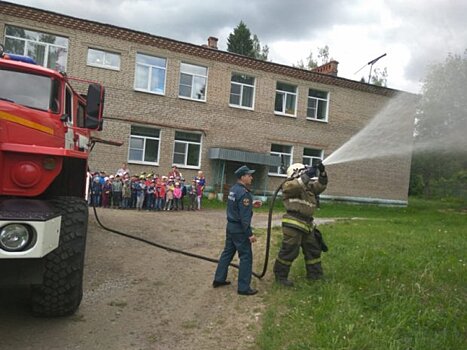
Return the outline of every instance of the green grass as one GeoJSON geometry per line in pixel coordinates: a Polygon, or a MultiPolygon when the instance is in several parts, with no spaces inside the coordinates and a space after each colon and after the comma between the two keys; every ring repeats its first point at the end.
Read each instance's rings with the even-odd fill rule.
{"type": "MultiPolygon", "coordinates": [[[[321,227],[330,251],[322,255],[326,278],[322,281],[312,282],[305,280],[304,262],[301,256],[294,262],[290,277],[295,281],[296,287],[288,289],[274,285],[265,298],[267,308],[264,316],[262,330],[257,339],[256,348],[269,350],[280,349],[298,350],[308,349],[467,349],[467,266],[467,207],[465,201],[431,201],[411,199],[407,208],[348,205],[324,203],[316,217],[364,218],[361,220],[345,220],[321,227]]],[[[273,234],[275,243],[271,255],[273,261],[276,256],[281,234],[279,229],[275,229],[273,234]]]]}
{"type": "MultiPolygon", "coordinates": [[[[225,209],[226,207],[226,203],[223,202],[216,199],[209,199],[205,197],[204,196],[201,203],[201,207],[207,209],[225,209]]],[[[185,199],[185,203],[188,203],[188,201],[189,200],[185,199]]]]}

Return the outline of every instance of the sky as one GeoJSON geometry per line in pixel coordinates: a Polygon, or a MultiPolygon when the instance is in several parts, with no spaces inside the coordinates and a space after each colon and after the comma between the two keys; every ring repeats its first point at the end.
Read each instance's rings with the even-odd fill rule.
{"type": "Polygon", "coordinates": [[[416,93],[420,93],[425,76],[433,64],[444,62],[448,54],[463,55],[467,47],[467,1],[462,0],[266,0],[114,0],[7,0],[12,2],[81,18],[114,25],[194,44],[206,44],[209,36],[217,37],[219,50],[226,50],[228,37],[242,20],[252,33],[257,35],[262,45],[269,45],[269,61],[290,66],[297,64],[301,59],[305,62],[310,53],[317,59],[319,49],[328,46],[330,57],[338,62],[339,77],[355,80],[368,79],[370,68],[369,62],[382,55],[387,54],[374,64],[372,69],[387,70],[387,87],[416,93]]]}

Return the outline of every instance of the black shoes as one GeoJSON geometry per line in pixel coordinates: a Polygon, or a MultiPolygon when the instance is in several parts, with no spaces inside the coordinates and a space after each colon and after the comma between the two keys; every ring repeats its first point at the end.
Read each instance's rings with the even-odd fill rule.
{"type": "Polygon", "coordinates": [[[220,282],[218,281],[213,281],[212,286],[213,284],[213,288],[217,288],[223,286],[229,285],[232,283],[229,281],[220,282]]]}
{"type": "MultiPolygon", "coordinates": [[[[259,292],[255,289],[254,289],[251,288],[246,291],[238,291],[238,294],[241,295],[245,295],[247,296],[254,295],[258,293],[259,292]]],[[[229,285],[232,283],[229,281],[222,281],[224,282],[216,281],[214,280],[212,284],[213,288],[217,288],[223,286],[229,285]]]]}
{"type": "Polygon", "coordinates": [[[250,288],[249,290],[245,291],[238,291],[239,296],[240,295],[244,295],[249,296],[254,295],[258,293],[258,290],[250,288]]]}

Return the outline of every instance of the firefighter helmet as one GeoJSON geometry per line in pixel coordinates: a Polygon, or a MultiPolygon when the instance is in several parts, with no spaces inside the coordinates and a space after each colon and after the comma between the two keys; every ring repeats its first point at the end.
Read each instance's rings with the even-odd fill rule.
{"type": "Polygon", "coordinates": [[[291,165],[290,165],[287,170],[287,177],[291,177],[296,174],[298,174],[301,170],[305,169],[305,166],[303,164],[299,163],[295,163],[291,165]]]}

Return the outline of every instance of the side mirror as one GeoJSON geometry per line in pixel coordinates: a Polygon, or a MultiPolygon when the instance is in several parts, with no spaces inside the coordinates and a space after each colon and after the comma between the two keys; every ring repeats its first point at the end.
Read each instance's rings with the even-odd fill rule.
{"type": "Polygon", "coordinates": [[[97,84],[90,84],[88,88],[86,110],[85,127],[89,129],[102,130],[103,114],[105,91],[104,86],[97,84]]]}
{"type": "Polygon", "coordinates": [[[4,48],[3,44],[0,44],[0,58],[3,57],[4,49],[4,48]]]}

